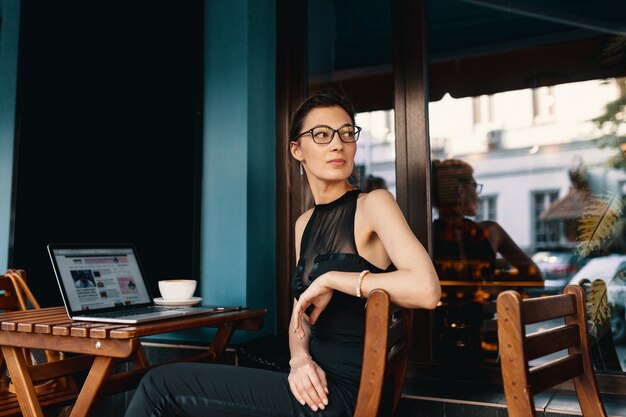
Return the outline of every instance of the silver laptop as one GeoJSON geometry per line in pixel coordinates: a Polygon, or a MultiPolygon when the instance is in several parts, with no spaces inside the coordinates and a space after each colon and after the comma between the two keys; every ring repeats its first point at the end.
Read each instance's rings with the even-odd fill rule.
{"type": "Polygon", "coordinates": [[[129,244],[86,245],[68,244],[49,244],[47,248],[68,315],[72,320],[128,324],[165,319],[209,312],[217,309],[197,307],[172,307],[156,306],[146,284],[134,246],[129,244]]]}

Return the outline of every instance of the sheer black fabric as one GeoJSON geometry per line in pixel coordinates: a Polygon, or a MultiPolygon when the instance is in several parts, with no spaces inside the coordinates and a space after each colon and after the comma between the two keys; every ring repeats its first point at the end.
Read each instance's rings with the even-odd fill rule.
{"type": "MultiPolygon", "coordinates": [[[[328,204],[316,205],[302,236],[300,255],[296,272],[292,280],[293,297],[298,298],[308,285],[318,277],[329,271],[354,272],[369,270],[373,273],[385,272],[362,257],[358,253],[354,236],[354,223],[358,197],[361,190],[354,190],[348,192],[338,199],[328,204]]],[[[356,399],[361,372],[365,325],[365,299],[335,291],[330,302],[311,329],[310,351],[313,358],[325,371],[330,380],[337,381],[345,390],[345,396],[356,399]]],[[[393,269],[392,264],[387,270],[393,269]]]]}

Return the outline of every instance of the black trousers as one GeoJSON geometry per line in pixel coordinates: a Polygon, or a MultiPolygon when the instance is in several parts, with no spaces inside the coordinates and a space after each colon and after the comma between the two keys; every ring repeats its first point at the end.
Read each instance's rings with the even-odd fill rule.
{"type": "Polygon", "coordinates": [[[353,415],[354,398],[346,398],[340,387],[329,381],[329,403],[325,410],[314,412],[306,405],[302,406],[295,398],[291,392],[286,374],[272,371],[226,365],[190,363],[181,363],[158,367],[145,374],[126,412],[126,417],[254,417],[265,416],[270,417],[317,416],[348,417],[353,415]]]}

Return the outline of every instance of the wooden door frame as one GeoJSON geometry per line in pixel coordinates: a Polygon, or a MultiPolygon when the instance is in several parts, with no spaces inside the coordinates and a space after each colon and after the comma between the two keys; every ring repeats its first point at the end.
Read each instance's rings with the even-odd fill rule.
{"type": "MultiPolygon", "coordinates": [[[[430,171],[431,167],[428,121],[427,70],[425,0],[392,0],[394,98],[396,151],[396,183],[397,201],[411,228],[424,247],[432,254],[431,245],[431,228],[430,171]]],[[[413,338],[412,360],[429,363],[432,358],[432,311],[417,310],[414,315],[413,335],[420,335],[413,338]]]]}
{"type": "Polygon", "coordinates": [[[291,303],[292,299],[290,281],[295,269],[295,250],[294,227],[296,219],[303,212],[304,204],[303,182],[296,165],[291,162],[292,158],[289,152],[289,142],[288,132],[291,115],[307,94],[306,82],[307,78],[306,64],[307,60],[306,35],[306,0],[277,0],[276,77],[276,217],[276,289],[277,333],[282,336],[286,335],[291,314],[291,303]]]}

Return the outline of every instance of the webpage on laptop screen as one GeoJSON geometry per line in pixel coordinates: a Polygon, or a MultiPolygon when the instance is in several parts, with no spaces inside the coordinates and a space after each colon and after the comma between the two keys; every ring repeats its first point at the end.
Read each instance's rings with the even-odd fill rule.
{"type": "Polygon", "coordinates": [[[75,249],[60,249],[55,251],[56,260],[66,293],[69,306],[72,311],[89,310],[151,302],[135,256],[132,249],[99,249],[95,250],[75,249]]]}

